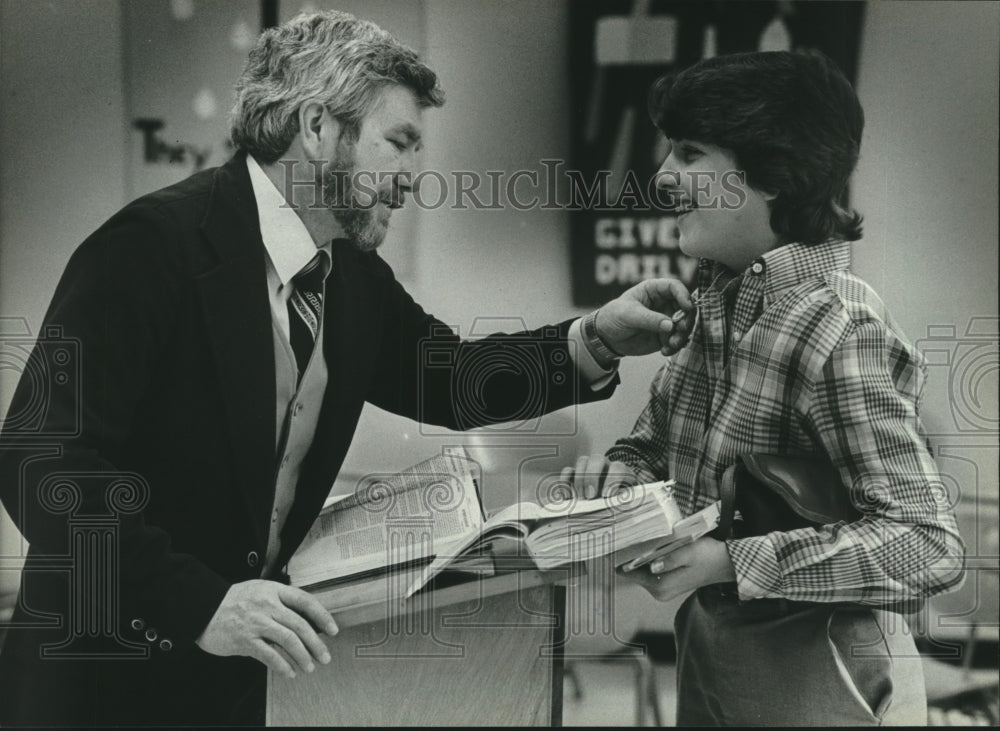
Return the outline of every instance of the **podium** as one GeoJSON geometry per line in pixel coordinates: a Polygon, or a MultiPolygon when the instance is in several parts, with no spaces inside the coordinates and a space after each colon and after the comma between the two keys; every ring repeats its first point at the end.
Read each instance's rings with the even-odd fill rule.
{"type": "Polygon", "coordinates": [[[333,660],[327,665],[317,664],[314,673],[299,673],[294,680],[268,673],[267,724],[287,726],[490,726],[561,725],[565,610],[565,586],[582,570],[577,567],[555,571],[519,570],[490,576],[438,577],[436,584],[404,601],[402,596],[415,571],[394,571],[380,578],[313,592],[339,623],[340,631],[335,638],[325,638],[333,660]]]}

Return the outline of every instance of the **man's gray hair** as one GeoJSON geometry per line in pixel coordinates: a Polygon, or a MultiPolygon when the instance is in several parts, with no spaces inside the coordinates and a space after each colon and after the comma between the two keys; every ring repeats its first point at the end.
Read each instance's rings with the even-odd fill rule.
{"type": "Polygon", "coordinates": [[[235,147],[251,154],[262,163],[274,163],[288,149],[299,129],[297,111],[309,99],[319,100],[355,137],[364,117],[372,110],[383,88],[394,83],[413,90],[421,107],[443,105],[443,95],[434,72],[419,60],[416,53],[373,23],[342,12],[327,11],[300,15],[278,27],[269,29],[261,34],[236,85],[236,100],[231,116],[231,138],[235,147]]]}

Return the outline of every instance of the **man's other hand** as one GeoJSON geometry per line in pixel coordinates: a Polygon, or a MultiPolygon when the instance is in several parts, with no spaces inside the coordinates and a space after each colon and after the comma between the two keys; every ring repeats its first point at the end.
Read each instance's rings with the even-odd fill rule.
{"type": "Polygon", "coordinates": [[[620,355],[643,355],[660,350],[663,355],[672,355],[681,349],[686,343],[694,321],[694,306],[687,289],[679,280],[662,278],[645,280],[634,286],[617,298],[606,304],[597,311],[595,323],[598,335],[609,348],[620,355]]]}
{"type": "Polygon", "coordinates": [[[275,672],[294,678],[297,669],[311,673],[314,669],[314,660],[326,664],[331,658],[325,644],[314,627],[331,636],[338,632],[338,628],[329,612],[311,595],[300,589],[265,580],[252,580],[232,585],[196,644],[204,651],[219,656],[241,655],[255,658],[275,672]]]}

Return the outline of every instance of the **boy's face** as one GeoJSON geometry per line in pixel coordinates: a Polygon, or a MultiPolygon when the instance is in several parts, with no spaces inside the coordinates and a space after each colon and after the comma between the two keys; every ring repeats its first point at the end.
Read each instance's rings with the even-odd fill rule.
{"type": "Polygon", "coordinates": [[[770,226],[770,210],[767,203],[775,197],[746,185],[744,172],[738,168],[734,153],[727,149],[699,141],[670,138],[669,152],[657,174],[657,184],[663,200],[671,199],[677,207],[680,249],[685,253],[696,258],[706,258],[722,263],[735,272],[741,272],[749,266],[755,258],[778,245],[778,238],[770,226]]]}

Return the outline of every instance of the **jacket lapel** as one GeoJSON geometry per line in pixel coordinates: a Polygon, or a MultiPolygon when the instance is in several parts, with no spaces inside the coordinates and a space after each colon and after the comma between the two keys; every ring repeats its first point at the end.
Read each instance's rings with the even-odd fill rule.
{"type": "Polygon", "coordinates": [[[375,277],[361,255],[347,242],[335,241],[332,250],[332,268],[326,284],[324,304],[324,350],[328,371],[328,381],[311,449],[303,469],[295,500],[282,533],[282,561],[286,561],[305,536],[332,487],[352,439],[368,391],[380,345],[382,312],[385,284],[375,277]]]}
{"type": "Polygon", "coordinates": [[[255,201],[244,155],[239,155],[217,170],[208,211],[201,228],[218,256],[216,266],[198,277],[203,313],[212,348],[224,401],[237,478],[248,506],[260,547],[266,546],[268,535],[268,518],[273,504],[276,384],[270,305],[267,296],[266,262],[255,201]]]}
{"type": "Polygon", "coordinates": [[[323,405],[328,407],[332,400],[364,392],[371,375],[371,367],[378,345],[382,300],[382,285],[376,281],[360,255],[348,241],[339,240],[333,242],[331,271],[327,281],[324,318],[324,348],[329,374],[329,381],[323,405]]]}
{"type": "MultiPolygon", "coordinates": [[[[243,155],[238,155],[216,172],[209,209],[202,228],[218,259],[215,266],[198,277],[203,311],[223,394],[236,469],[261,547],[267,546],[269,518],[274,498],[275,413],[276,389],[271,313],[267,296],[266,259],[253,192],[243,155]]],[[[297,546],[329,491],[353,435],[369,383],[379,344],[383,286],[350,242],[334,242],[324,305],[324,353],[328,367],[328,382],[309,458],[282,536],[282,548],[297,546]]]]}

